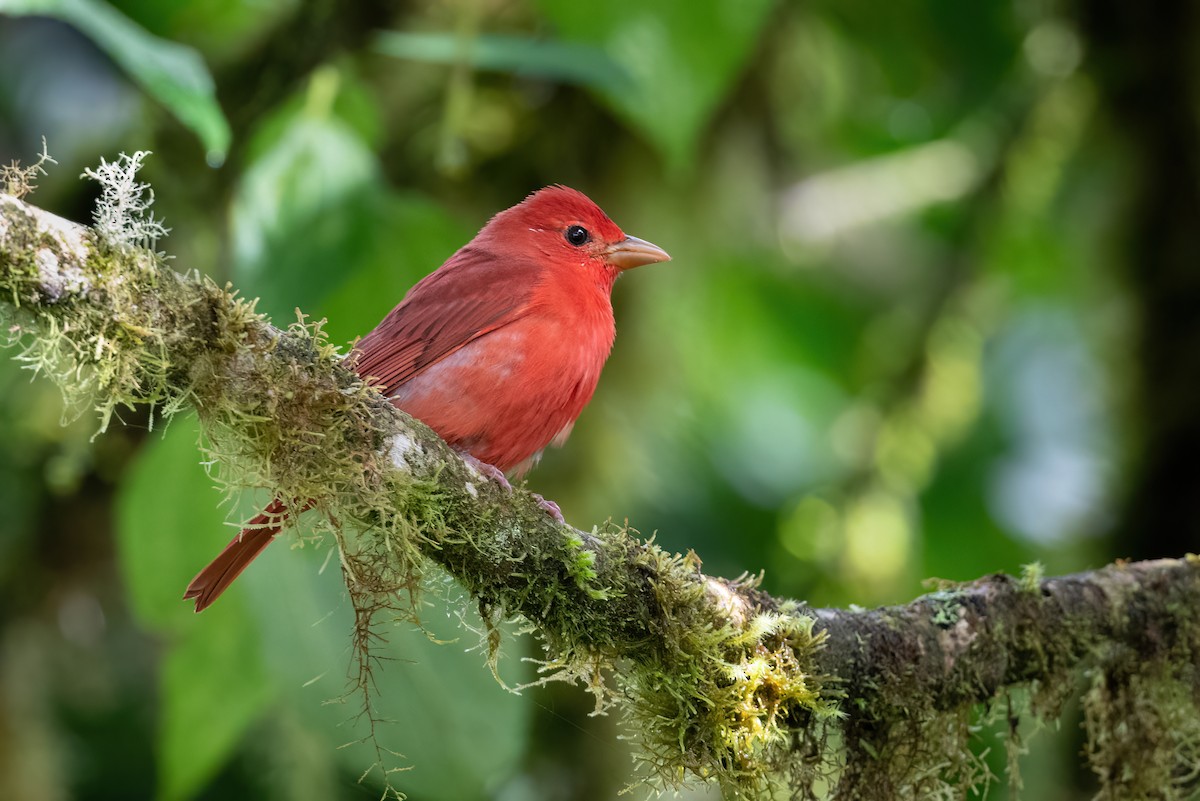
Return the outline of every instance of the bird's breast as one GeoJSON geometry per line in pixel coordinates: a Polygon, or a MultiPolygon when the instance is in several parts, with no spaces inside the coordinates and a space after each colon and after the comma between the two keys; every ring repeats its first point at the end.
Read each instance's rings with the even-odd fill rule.
{"type": "Polygon", "coordinates": [[[552,296],[536,299],[521,317],[473,340],[388,393],[395,405],[425,422],[451,444],[506,472],[518,467],[565,434],[591,398],[614,339],[612,311],[605,296],[603,304],[566,303],[552,296]]]}

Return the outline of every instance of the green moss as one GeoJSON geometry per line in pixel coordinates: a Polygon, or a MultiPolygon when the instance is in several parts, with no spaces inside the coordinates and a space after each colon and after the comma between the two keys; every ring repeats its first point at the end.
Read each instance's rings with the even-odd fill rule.
{"type": "Polygon", "coordinates": [[[567,530],[564,534],[568,551],[574,553],[574,559],[568,559],[564,565],[569,576],[574,580],[576,584],[593,598],[599,600],[609,600],[614,592],[613,588],[599,587],[595,585],[598,575],[595,568],[596,562],[596,553],[584,547],[584,541],[577,531],[567,530]]]}
{"type": "Polygon", "coordinates": [[[1090,688],[1084,697],[1085,724],[1088,734],[1086,755],[1102,786],[1098,801],[1181,801],[1195,797],[1196,784],[1200,777],[1200,704],[1197,699],[1196,670],[1193,665],[1187,678],[1178,676],[1165,664],[1132,664],[1126,663],[1092,671],[1090,688]]]}
{"type": "Polygon", "coordinates": [[[1036,593],[1040,592],[1041,582],[1044,577],[1045,570],[1043,564],[1037,561],[1022,565],[1019,581],[1021,589],[1027,592],[1036,593]]]}
{"type": "Polygon", "coordinates": [[[617,677],[623,695],[629,700],[623,710],[630,731],[635,732],[644,766],[668,786],[678,785],[685,771],[720,782],[728,797],[758,796],[775,782],[795,771],[809,772],[809,781],[827,765],[801,765],[793,738],[798,723],[832,719],[839,713],[826,692],[827,678],[813,673],[812,654],[822,643],[824,635],[814,631],[814,620],[791,605],[777,613],[753,613],[742,621],[737,613],[721,615],[724,605],[756,586],[755,579],[731,583],[709,578],[707,586],[693,581],[697,564],[686,556],[670,556],[654,548],[645,558],[655,562],[656,588],[667,614],[662,623],[662,646],[655,658],[618,665],[617,677]]]}
{"type": "Polygon", "coordinates": [[[100,430],[104,430],[117,409],[143,403],[162,404],[175,395],[164,358],[166,339],[178,333],[149,323],[158,304],[169,305],[178,299],[170,290],[179,286],[159,287],[157,263],[147,254],[117,253],[88,234],[80,245],[82,254],[56,236],[43,232],[32,216],[10,215],[6,234],[3,294],[12,299],[14,323],[11,329],[21,350],[17,358],[30,368],[51,378],[61,387],[69,414],[78,414],[91,405],[100,415],[100,430]]]}
{"type": "MultiPolygon", "coordinates": [[[[564,535],[560,527],[546,525],[545,517],[529,521],[516,554],[503,528],[477,536],[471,545],[486,554],[478,566],[454,563],[453,570],[481,604],[485,620],[503,610],[522,613],[539,634],[544,650],[539,681],[577,681],[595,695],[599,713],[618,700],[630,737],[637,743],[645,778],[659,785],[676,786],[689,775],[719,781],[731,796],[759,793],[798,764],[794,737],[799,721],[830,720],[837,714],[824,677],[813,674],[812,656],[824,637],[813,630],[813,620],[793,605],[773,613],[756,612],[744,601],[756,581],[725,582],[701,577],[695,555],[668,554],[653,544],[638,542],[622,527],[564,535]],[[646,630],[645,609],[655,609],[652,640],[632,641],[628,631],[646,630]],[[646,581],[639,587],[628,584],[630,560],[646,581]],[[648,585],[654,603],[640,605],[638,596],[648,585]],[[509,565],[498,573],[485,566],[509,565]]],[[[488,631],[488,648],[494,659],[494,631],[488,631]]],[[[442,553],[451,559],[453,548],[444,542],[442,553]]]]}
{"type": "Polygon", "coordinates": [[[962,613],[960,596],[955,591],[941,590],[925,597],[934,602],[934,610],[931,621],[940,628],[950,628],[958,622],[962,613]]]}

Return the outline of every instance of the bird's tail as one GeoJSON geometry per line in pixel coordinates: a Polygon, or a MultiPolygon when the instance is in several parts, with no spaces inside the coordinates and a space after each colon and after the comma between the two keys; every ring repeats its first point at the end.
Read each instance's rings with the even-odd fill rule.
{"type": "Polygon", "coordinates": [[[277,498],[261,513],[249,521],[243,529],[222,551],[212,562],[197,574],[189,584],[183,597],[184,600],[195,599],[195,612],[201,612],[220,596],[225,590],[263,550],[279,532],[290,513],[287,507],[277,498]]]}

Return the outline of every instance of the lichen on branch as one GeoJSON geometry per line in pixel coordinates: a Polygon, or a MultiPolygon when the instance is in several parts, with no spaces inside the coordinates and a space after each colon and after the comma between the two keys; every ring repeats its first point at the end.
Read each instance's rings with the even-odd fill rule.
{"type": "Polygon", "coordinates": [[[101,158],[99,167],[86,169],[81,176],[96,181],[102,190],[94,212],[94,229],[102,240],[114,247],[134,247],[155,250],[158,240],[169,233],[162,220],[155,218],[151,210],[154,200],[153,190],[149,183],[138,181],[137,175],[150,151],[137,151],[132,155],[121,153],[115,161],[109,162],[101,158]]]}
{"type": "Polygon", "coordinates": [[[37,160],[23,167],[16,159],[5,165],[0,165],[0,193],[9,195],[19,199],[29,194],[36,189],[38,178],[47,174],[45,168],[46,164],[56,164],[55,160],[48,154],[46,139],[42,138],[42,149],[37,160]]]}
{"type": "MultiPolygon", "coordinates": [[[[1003,708],[1009,720],[1026,714],[1055,718],[1084,670],[1093,688],[1084,696],[1091,762],[1108,798],[1185,799],[1200,764],[1200,568],[1193,559],[1124,565],[1062,578],[996,576],[935,592],[904,606],[874,610],[813,609],[761,593],[755,580],[706,577],[695,554],[673,555],[615,525],[583,531],[552,521],[526,491],[506,491],[463,460],[423,424],[400,412],[344,365],[341,353],[306,319],[277,329],[228,287],[166,269],[157,254],[56,218],[12,196],[0,195],[0,305],[21,360],[59,383],[74,408],[93,405],[105,426],[118,407],[150,403],[161,416],[194,407],[229,490],[265,489],[296,509],[311,502],[314,522],[334,535],[357,620],[355,640],[365,650],[387,610],[411,616],[420,575],[436,563],[464,586],[489,624],[518,616],[538,635],[544,648],[543,679],[579,680],[626,719],[649,775],[671,787],[691,776],[718,781],[730,796],[760,797],[778,784],[796,798],[961,798],[987,776],[970,745],[981,707],[1003,708]],[[1010,705],[1018,690],[1033,700],[1010,705]]],[[[494,659],[497,633],[487,636],[494,659]]]]}

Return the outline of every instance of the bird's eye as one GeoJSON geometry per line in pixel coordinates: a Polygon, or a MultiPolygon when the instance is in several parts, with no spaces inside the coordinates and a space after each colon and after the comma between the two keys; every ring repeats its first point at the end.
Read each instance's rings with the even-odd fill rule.
{"type": "Polygon", "coordinates": [[[581,246],[589,241],[590,237],[589,232],[583,227],[579,225],[572,225],[565,231],[565,237],[570,244],[577,247],[581,246]]]}

